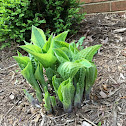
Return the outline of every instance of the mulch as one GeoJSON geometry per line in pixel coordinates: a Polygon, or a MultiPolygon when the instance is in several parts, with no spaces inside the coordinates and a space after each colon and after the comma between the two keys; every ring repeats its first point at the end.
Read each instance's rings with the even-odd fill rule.
{"type": "Polygon", "coordinates": [[[57,111],[54,116],[53,114],[47,115],[42,105],[41,109],[39,108],[34,108],[27,100],[22,90],[22,89],[26,89],[30,91],[34,96],[34,92],[33,90],[22,76],[20,73],[20,70],[16,63],[12,57],[12,56],[16,54],[17,45],[13,44],[12,48],[7,48],[0,52],[0,102],[0,125],[3,126],[54,126],[52,125],[58,126],[62,126],[66,125],[73,126],[97,126],[99,122],[99,126],[126,126],[126,14],[122,15],[114,14],[96,14],[98,15],[90,16],[86,17],[80,25],[80,29],[77,35],[69,37],[67,40],[69,42],[74,40],[77,42],[81,37],[85,36],[84,43],[83,41],[83,46],[86,47],[98,44],[102,44],[102,46],[94,57],[93,61],[94,61],[98,69],[98,76],[96,82],[92,88],[90,97],[90,101],[86,100],[82,103],[82,108],[77,110],[73,110],[71,114],[65,113],[61,110],[57,111]]]}

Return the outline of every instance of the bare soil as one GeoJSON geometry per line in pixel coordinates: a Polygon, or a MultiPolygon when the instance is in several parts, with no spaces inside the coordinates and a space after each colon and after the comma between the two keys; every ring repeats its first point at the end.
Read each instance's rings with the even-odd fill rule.
{"type": "Polygon", "coordinates": [[[100,121],[99,126],[126,126],[126,14],[122,15],[114,14],[102,15],[104,14],[98,14],[93,16],[87,17],[80,25],[80,29],[77,35],[69,38],[66,40],[69,42],[73,40],[78,41],[80,37],[84,36],[86,37],[82,45],[85,47],[98,44],[102,44],[102,46],[98,52],[94,57],[94,61],[97,66],[98,70],[98,76],[96,81],[92,89],[91,94],[91,101],[86,101],[82,104],[82,108],[69,114],[65,113],[60,110],[60,115],[58,111],[53,115],[47,115],[43,107],[40,109],[32,107],[26,98],[22,90],[22,89],[26,89],[30,91],[30,92],[34,94],[33,90],[22,76],[20,73],[20,70],[16,63],[12,57],[14,55],[16,55],[17,45],[13,45],[9,50],[8,48],[0,52],[0,113],[0,126],[54,126],[52,125],[59,126],[84,126],[83,122],[85,121],[93,126],[97,126],[100,121]]]}

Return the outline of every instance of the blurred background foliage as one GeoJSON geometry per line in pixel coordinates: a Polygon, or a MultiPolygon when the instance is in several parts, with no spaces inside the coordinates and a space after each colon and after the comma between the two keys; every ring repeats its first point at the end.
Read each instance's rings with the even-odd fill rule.
{"type": "Polygon", "coordinates": [[[31,34],[31,29],[32,25],[36,26],[44,30],[45,34],[49,37],[52,32],[56,34],[58,34],[64,31],[69,30],[70,34],[74,34],[77,32],[77,24],[79,24],[84,18],[84,14],[79,13],[81,8],[79,5],[80,5],[80,0],[31,0],[0,0],[0,48],[2,49],[7,46],[9,46],[12,42],[16,42],[20,44],[22,44],[24,40],[29,41],[31,37],[30,32],[31,34]],[[76,27],[72,27],[73,25],[76,26],[76,27]]]}

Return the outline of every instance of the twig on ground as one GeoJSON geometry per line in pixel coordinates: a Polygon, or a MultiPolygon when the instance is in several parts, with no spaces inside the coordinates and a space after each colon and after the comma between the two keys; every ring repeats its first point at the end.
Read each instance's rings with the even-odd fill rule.
{"type": "Polygon", "coordinates": [[[37,112],[33,114],[28,120],[29,120],[34,117],[36,117],[34,116],[38,113],[37,112]]]}
{"type": "Polygon", "coordinates": [[[10,82],[14,79],[15,73],[15,72],[11,70],[9,71],[13,73],[11,78],[9,82],[10,82]]]}
{"type": "Polygon", "coordinates": [[[66,41],[70,41],[68,40],[74,36],[74,35],[74,34],[70,36],[66,41]]]}
{"type": "Polygon", "coordinates": [[[4,118],[10,113],[8,112],[12,112],[11,111],[20,100],[20,98],[8,111],[5,115],[4,118]]]}
{"type": "Polygon", "coordinates": [[[75,119],[70,120],[66,120],[66,122],[62,124],[58,124],[56,120],[54,119],[60,118],[66,115],[68,115],[68,113],[65,113],[65,114],[55,117],[45,116],[48,118],[52,120],[56,123],[57,126],[61,126],[66,125],[66,124],[74,121],[75,119]]]}
{"type": "Polygon", "coordinates": [[[125,32],[126,30],[126,28],[119,28],[121,29],[117,29],[112,32],[116,33],[125,32]]]}
{"type": "Polygon", "coordinates": [[[44,126],[44,124],[46,116],[44,115],[41,117],[43,118],[41,122],[40,126],[44,126]]]}
{"type": "Polygon", "coordinates": [[[113,110],[113,126],[116,126],[117,124],[117,113],[115,109],[115,105],[114,107],[113,110]]]}
{"type": "Polygon", "coordinates": [[[78,114],[86,121],[94,126],[98,126],[86,118],[80,113],[78,114]]]}
{"type": "Polygon", "coordinates": [[[76,123],[77,125],[77,121],[75,117],[75,126],[77,126],[76,123]]]}
{"type": "Polygon", "coordinates": [[[64,126],[68,123],[70,123],[74,121],[74,119],[70,119],[72,120],[68,120],[64,123],[62,124],[58,124],[55,120],[56,123],[56,126],[64,126]]]}
{"type": "Polygon", "coordinates": [[[63,114],[59,116],[54,117],[54,119],[62,117],[66,115],[68,115],[68,113],[64,114],[63,114]]]}
{"type": "Polygon", "coordinates": [[[119,90],[122,88],[120,86],[119,88],[113,91],[110,90],[109,95],[108,93],[108,97],[112,96],[114,94],[119,90]]]}
{"type": "Polygon", "coordinates": [[[72,120],[67,120],[66,123],[70,123],[75,121],[75,119],[70,119],[72,120]]]}
{"type": "Polygon", "coordinates": [[[43,113],[41,108],[40,111],[40,113],[43,119],[42,120],[40,126],[44,126],[44,122],[45,122],[46,117],[43,113]]]}
{"type": "Polygon", "coordinates": [[[14,64],[10,66],[3,69],[1,67],[0,70],[4,71],[8,69],[18,65],[19,64],[14,64]]]}
{"type": "Polygon", "coordinates": [[[116,84],[118,83],[109,75],[109,78],[116,84]]]}
{"type": "Polygon", "coordinates": [[[0,125],[2,125],[3,115],[0,115],[0,125]]]}

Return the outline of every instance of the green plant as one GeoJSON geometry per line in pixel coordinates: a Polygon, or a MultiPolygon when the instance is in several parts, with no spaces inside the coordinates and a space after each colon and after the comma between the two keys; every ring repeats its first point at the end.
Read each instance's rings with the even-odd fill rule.
{"type": "Polygon", "coordinates": [[[85,14],[83,14],[79,12],[81,8],[80,4],[80,0],[57,0],[59,1],[55,0],[38,0],[34,2],[34,3],[38,9],[39,13],[41,13],[43,17],[46,21],[46,23],[45,27],[42,27],[47,30],[48,34],[50,32],[56,33],[60,33],[67,30],[71,30],[70,31],[72,34],[76,32],[77,28],[76,26],[81,22],[84,17],[85,14]],[[74,25],[75,25],[75,27],[71,27],[74,25]]]}
{"type": "Polygon", "coordinates": [[[45,107],[47,112],[50,113],[52,113],[53,110],[54,112],[57,106],[56,101],[56,100],[54,96],[50,96],[49,92],[48,91],[46,86],[44,89],[45,94],[44,96],[44,100],[45,102],[44,107],[45,107]],[[53,108],[53,109],[52,110],[52,108],[53,108]]]}
{"type": "Polygon", "coordinates": [[[76,47],[80,49],[80,50],[84,49],[83,45],[82,45],[84,41],[85,37],[84,36],[80,38],[76,44],[76,47]]]}
{"type": "Polygon", "coordinates": [[[10,43],[2,43],[0,47],[0,50],[4,49],[6,47],[10,47],[10,43]]]}
{"type": "Polygon", "coordinates": [[[77,25],[78,24],[84,19],[84,14],[83,14],[79,12],[81,8],[80,4],[80,0],[57,0],[59,1],[53,0],[5,0],[0,0],[0,7],[1,5],[0,12],[0,19],[1,17],[0,24],[0,40],[2,43],[1,50],[5,47],[10,45],[12,41],[16,42],[21,43],[25,40],[29,41],[30,40],[30,36],[31,26],[33,25],[43,29],[48,37],[50,36],[49,33],[52,32],[56,34],[56,33],[60,33],[64,31],[68,30],[72,33],[70,34],[76,33],[78,28],[77,25]]]}
{"type": "Polygon", "coordinates": [[[1,46],[1,50],[2,49],[10,44],[12,41],[20,43],[24,41],[25,40],[30,40],[30,36],[31,26],[33,25],[38,26],[43,23],[45,23],[45,20],[43,20],[42,15],[43,14],[37,13],[32,9],[32,2],[31,2],[28,0],[0,0],[0,33],[0,42],[2,42],[1,46]]]}
{"type": "Polygon", "coordinates": [[[98,126],[101,126],[103,124],[100,122],[99,121],[98,126]]]}
{"type": "Polygon", "coordinates": [[[23,89],[25,95],[29,102],[35,107],[41,108],[37,99],[34,98],[27,90],[23,89]]]}
{"type": "Polygon", "coordinates": [[[68,78],[68,79],[62,82],[58,88],[58,96],[60,101],[62,102],[63,106],[65,112],[71,112],[72,108],[72,104],[74,96],[75,88],[73,84],[72,85],[72,81],[71,78],[68,78]]]}
{"type": "Polygon", "coordinates": [[[32,26],[32,34],[31,38],[32,42],[30,44],[26,43],[26,45],[20,46],[23,49],[29,53],[29,57],[25,56],[22,56],[18,51],[18,56],[14,56],[14,58],[18,63],[22,71],[21,72],[22,74],[32,86],[35,90],[36,92],[36,96],[39,101],[42,102],[43,96],[44,98],[45,104],[44,105],[48,113],[55,111],[57,104],[62,104],[65,112],[71,112],[72,110],[72,106],[80,108],[82,100],[83,100],[84,92],[89,93],[90,89],[94,83],[95,80],[97,76],[97,69],[94,63],[92,62],[93,56],[101,46],[102,45],[97,45],[89,47],[85,49],[81,50],[78,49],[75,43],[70,43],[70,44],[65,42],[65,39],[68,33],[68,31],[66,31],[56,36],[50,35],[50,37],[46,41],[46,37],[43,31],[38,28],[34,26],[32,26]],[[44,74],[46,74],[49,81],[45,81],[44,74]],[[42,72],[44,68],[45,72],[42,72]],[[41,95],[44,94],[44,96],[41,95]]]}

